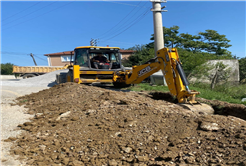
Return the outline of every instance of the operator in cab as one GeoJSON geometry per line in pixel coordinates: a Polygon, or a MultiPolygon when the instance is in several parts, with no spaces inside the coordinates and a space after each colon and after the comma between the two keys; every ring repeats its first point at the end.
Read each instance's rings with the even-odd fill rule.
{"type": "Polygon", "coordinates": [[[112,66],[112,62],[111,64],[110,62],[106,57],[101,54],[96,55],[98,56],[93,57],[92,61],[96,69],[98,69],[99,64],[100,65],[105,65],[103,66],[107,65],[109,70],[111,70],[112,66]]]}

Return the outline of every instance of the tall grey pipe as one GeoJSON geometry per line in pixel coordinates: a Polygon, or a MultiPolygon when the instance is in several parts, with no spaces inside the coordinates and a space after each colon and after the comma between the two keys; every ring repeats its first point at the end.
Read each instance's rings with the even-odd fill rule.
{"type": "Polygon", "coordinates": [[[163,11],[161,7],[161,2],[166,2],[162,0],[150,0],[152,3],[153,8],[151,10],[153,13],[154,30],[154,44],[155,56],[157,56],[157,51],[163,48],[164,48],[164,44],[163,29],[162,18],[162,14],[161,12],[163,11]]]}

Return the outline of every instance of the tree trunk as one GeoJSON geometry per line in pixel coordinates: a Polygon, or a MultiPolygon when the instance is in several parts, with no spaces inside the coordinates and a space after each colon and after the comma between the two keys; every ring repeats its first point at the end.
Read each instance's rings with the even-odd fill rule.
{"type": "Polygon", "coordinates": [[[213,90],[217,82],[218,74],[218,70],[216,70],[214,77],[212,79],[211,86],[212,91],[213,90]]]}

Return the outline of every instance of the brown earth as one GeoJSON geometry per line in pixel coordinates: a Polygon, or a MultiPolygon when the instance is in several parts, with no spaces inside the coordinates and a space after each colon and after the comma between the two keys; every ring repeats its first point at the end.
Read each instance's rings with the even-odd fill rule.
{"type": "MultiPolygon", "coordinates": [[[[224,102],[211,101],[200,99],[203,102],[211,102],[216,112],[227,116],[217,115],[198,115],[184,109],[178,105],[162,99],[157,101],[155,92],[149,94],[143,93],[114,91],[92,86],[80,85],[73,83],[65,83],[40,92],[18,98],[18,104],[21,105],[25,104],[28,109],[28,113],[36,115],[32,121],[19,125],[19,127],[27,132],[16,138],[11,137],[5,141],[15,141],[15,146],[12,147],[12,154],[19,155],[21,159],[27,159],[27,165],[69,165],[73,166],[88,165],[140,165],[180,165],[184,164],[197,165],[246,165],[246,122],[242,119],[238,118],[241,114],[246,112],[245,106],[229,104],[224,102]],[[226,107],[230,107],[236,111],[235,116],[229,116],[230,109],[226,107]]],[[[168,94],[162,93],[165,98],[170,98],[168,94]]]]}

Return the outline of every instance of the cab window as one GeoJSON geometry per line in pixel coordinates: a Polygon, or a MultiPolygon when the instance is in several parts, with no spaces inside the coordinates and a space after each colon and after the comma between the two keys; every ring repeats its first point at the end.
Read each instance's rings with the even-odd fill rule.
{"type": "Polygon", "coordinates": [[[87,50],[85,49],[79,49],[75,50],[75,57],[76,57],[75,61],[75,65],[79,65],[81,66],[88,67],[88,61],[87,50]]]}

